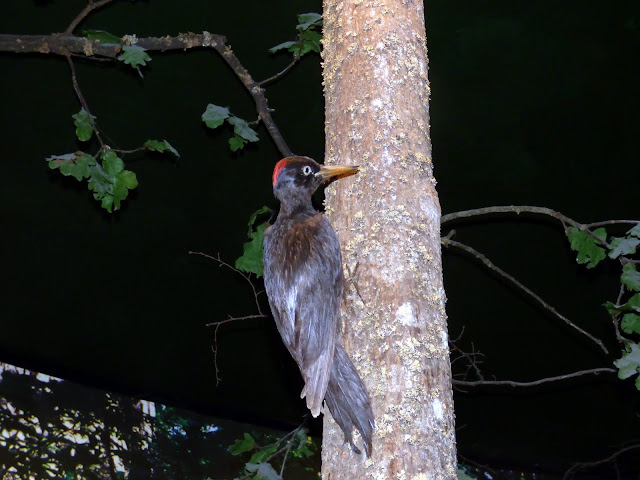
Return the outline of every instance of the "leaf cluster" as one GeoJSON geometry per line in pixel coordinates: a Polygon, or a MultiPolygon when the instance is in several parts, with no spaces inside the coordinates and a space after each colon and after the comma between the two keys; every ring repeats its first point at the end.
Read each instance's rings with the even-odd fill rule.
{"type": "Polygon", "coordinates": [[[245,464],[245,470],[241,478],[250,478],[272,480],[282,480],[282,476],[278,473],[270,462],[276,456],[281,453],[285,453],[283,463],[288,453],[295,458],[308,458],[314,455],[317,449],[306,428],[300,427],[292,432],[280,438],[269,435],[265,436],[265,441],[271,442],[264,446],[259,445],[251,434],[245,432],[243,437],[227,448],[234,457],[251,452],[251,456],[245,464]]]}
{"type": "Polygon", "coordinates": [[[316,30],[322,29],[322,15],[312,12],[298,15],[298,24],[296,28],[298,32],[296,40],[284,42],[269,49],[272,54],[278,51],[285,49],[292,53],[296,57],[300,57],[310,52],[320,53],[321,49],[321,41],[322,37],[321,33],[316,30]]]}
{"type": "Polygon", "coordinates": [[[271,215],[274,211],[267,206],[263,206],[252,214],[249,218],[247,236],[251,239],[243,244],[243,255],[238,258],[235,263],[235,268],[248,273],[254,273],[258,277],[262,276],[264,267],[263,261],[264,251],[263,243],[264,237],[264,233],[269,224],[268,219],[256,225],[258,218],[262,218],[267,214],[271,215]]]}
{"type": "Polygon", "coordinates": [[[226,121],[229,125],[233,126],[234,132],[234,136],[229,139],[230,150],[234,152],[241,149],[249,142],[257,142],[259,138],[256,131],[252,129],[247,121],[243,119],[231,114],[229,108],[220,106],[213,104],[208,104],[206,109],[201,117],[206,126],[212,129],[215,129],[220,126],[226,121]]]}
{"type": "MultiPolygon", "coordinates": [[[[640,224],[636,224],[621,237],[614,237],[608,238],[605,228],[598,228],[592,232],[580,230],[574,227],[568,229],[566,233],[571,245],[572,250],[577,251],[577,263],[586,264],[587,268],[593,268],[607,257],[622,262],[622,271],[620,277],[621,288],[618,303],[606,302],[604,306],[612,317],[614,325],[631,338],[617,334],[624,345],[622,357],[614,362],[620,379],[626,379],[640,373],[640,345],[631,339],[633,335],[640,335],[640,273],[636,267],[638,260],[633,258],[640,243],[640,224]],[[621,298],[628,298],[624,303],[620,303],[621,298]]],[[[640,374],[636,379],[636,388],[640,391],[640,374]]]]}
{"type": "MultiPolygon", "coordinates": [[[[92,192],[95,199],[101,202],[101,206],[110,213],[120,209],[122,201],[126,199],[130,190],[135,189],[139,184],[135,173],[125,169],[124,161],[118,156],[116,152],[105,145],[94,155],[81,151],[59,155],[53,155],[47,158],[49,168],[53,170],[57,169],[63,176],[70,176],[79,181],[87,180],[88,189],[92,192]]],[[[83,108],[72,116],[76,130],[76,137],[83,142],[91,140],[95,131],[95,118],[83,108]]],[[[179,157],[179,153],[165,140],[148,140],[140,149],[161,152],[168,151],[179,157]]]]}

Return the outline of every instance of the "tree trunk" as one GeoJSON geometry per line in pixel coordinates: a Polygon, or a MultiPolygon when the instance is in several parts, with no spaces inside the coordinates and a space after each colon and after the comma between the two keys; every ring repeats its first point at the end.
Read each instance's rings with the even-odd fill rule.
{"type": "Polygon", "coordinates": [[[338,234],[345,264],[345,298],[343,308],[342,340],[370,393],[376,423],[371,460],[355,455],[344,444],[344,437],[330,415],[325,415],[322,460],[322,479],[452,479],[456,477],[454,418],[440,246],[440,211],[433,173],[429,128],[427,60],[423,2],[404,0],[389,0],[383,3],[364,0],[324,0],[324,77],[326,108],[326,162],[361,166],[359,174],[331,185],[327,190],[327,213],[338,234]]]}

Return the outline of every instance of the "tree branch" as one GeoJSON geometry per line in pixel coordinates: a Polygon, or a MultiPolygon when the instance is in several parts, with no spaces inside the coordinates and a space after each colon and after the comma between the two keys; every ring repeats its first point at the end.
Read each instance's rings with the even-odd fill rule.
{"type": "Polygon", "coordinates": [[[289,64],[281,71],[272,76],[257,83],[260,87],[264,86],[278,79],[283,76],[294,67],[301,57],[296,55],[291,63],[289,64]]]}
{"type": "Polygon", "coordinates": [[[561,314],[553,307],[544,301],[541,297],[525,286],[515,278],[504,271],[491,262],[488,258],[471,247],[446,237],[442,237],[441,242],[444,247],[452,246],[468,253],[484,264],[487,268],[497,273],[502,278],[506,280],[530,297],[552,314],[591,340],[596,344],[608,355],[608,350],[601,341],[576,325],[567,318],[561,314]]]}
{"type": "Polygon", "coordinates": [[[85,7],[72,21],[67,28],[64,33],[68,35],[72,34],[75,29],[81,21],[85,19],[93,10],[100,8],[105,5],[112,2],[114,0],[101,0],[99,1],[89,0],[87,5],[85,7]]]}
{"type": "MultiPolygon", "coordinates": [[[[200,34],[188,33],[175,36],[137,38],[133,36],[123,36],[121,44],[134,44],[143,48],[147,51],[156,51],[163,52],[173,50],[186,50],[194,48],[212,48],[220,55],[233,71],[254,100],[258,114],[274,142],[283,156],[287,157],[293,155],[272,118],[270,109],[263,88],[255,81],[230,48],[226,44],[226,38],[221,35],[212,34],[206,31],[200,34]]],[[[71,53],[91,57],[95,56],[114,59],[121,53],[122,45],[103,44],[98,40],[91,40],[87,38],[64,34],[44,35],[13,35],[1,34],[0,39],[0,52],[27,53],[56,54],[67,56],[71,53]]]]}
{"type": "Polygon", "coordinates": [[[595,227],[613,224],[638,224],[638,220],[610,220],[586,224],[582,224],[559,212],[549,208],[533,206],[510,206],[497,206],[474,209],[446,214],[441,217],[441,225],[457,219],[485,215],[500,213],[514,213],[518,215],[522,213],[526,213],[549,216],[561,222],[564,228],[568,225],[572,226],[579,230],[584,232],[595,238],[597,242],[609,248],[611,246],[605,241],[603,241],[594,234],[590,229],[595,227]]]}
{"type": "Polygon", "coordinates": [[[543,378],[535,381],[527,382],[521,382],[506,380],[480,380],[474,381],[456,380],[452,380],[453,385],[469,387],[480,386],[501,386],[524,387],[529,387],[557,381],[561,381],[576,377],[590,374],[609,373],[617,373],[617,370],[612,368],[602,367],[604,368],[598,368],[579,371],[568,374],[552,377],[543,378]]]}
{"type": "Polygon", "coordinates": [[[575,471],[580,469],[600,465],[614,460],[620,455],[634,449],[640,448],[640,444],[634,444],[621,449],[615,452],[609,456],[600,460],[593,461],[589,462],[584,462],[578,463],[574,465],[565,472],[563,479],[568,479],[570,475],[575,471]]]}
{"type": "Polygon", "coordinates": [[[529,213],[548,216],[552,217],[564,224],[568,224],[577,228],[583,230],[591,226],[598,226],[602,224],[627,223],[638,223],[637,221],[621,220],[612,220],[585,225],[574,220],[557,211],[546,207],[528,206],[512,206],[496,206],[474,209],[446,214],[441,217],[441,223],[445,223],[457,219],[499,213],[514,213],[518,215],[522,213],[529,213]]]}

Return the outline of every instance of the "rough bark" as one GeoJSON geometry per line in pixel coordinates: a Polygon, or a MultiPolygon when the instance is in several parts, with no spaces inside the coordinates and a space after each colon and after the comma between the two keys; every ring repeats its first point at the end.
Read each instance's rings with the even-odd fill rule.
{"type": "Polygon", "coordinates": [[[427,58],[423,4],[419,1],[324,0],[324,76],[326,107],[326,163],[360,165],[361,171],[356,176],[333,184],[327,190],[327,213],[339,236],[345,264],[345,300],[343,308],[343,340],[371,395],[376,423],[371,460],[354,454],[343,445],[344,437],[328,414],[325,418],[322,459],[323,479],[452,479],[456,477],[454,418],[440,246],[440,210],[433,174],[429,128],[427,58]]]}

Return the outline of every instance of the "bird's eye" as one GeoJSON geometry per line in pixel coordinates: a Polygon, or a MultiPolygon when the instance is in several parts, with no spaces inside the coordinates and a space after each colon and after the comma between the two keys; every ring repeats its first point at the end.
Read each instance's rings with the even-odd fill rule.
{"type": "Polygon", "coordinates": [[[312,168],[309,166],[307,165],[303,167],[302,172],[306,177],[312,173],[312,168]]]}

